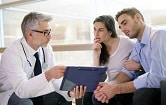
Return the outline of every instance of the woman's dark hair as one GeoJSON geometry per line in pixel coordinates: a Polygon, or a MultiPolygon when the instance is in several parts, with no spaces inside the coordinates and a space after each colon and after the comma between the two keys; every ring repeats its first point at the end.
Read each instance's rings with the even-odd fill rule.
{"type": "MultiPolygon", "coordinates": [[[[96,22],[101,22],[105,24],[106,29],[110,32],[112,32],[111,36],[109,37],[116,38],[117,36],[117,35],[115,27],[115,22],[113,17],[109,15],[103,15],[98,17],[94,20],[93,24],[96,22]]],[[[102,47],[99,61],[100,65],[103,65],[107,63],[109,59],[109,54],[107,50],[106,45],[103,43],[101,43],[102,47]]]]}

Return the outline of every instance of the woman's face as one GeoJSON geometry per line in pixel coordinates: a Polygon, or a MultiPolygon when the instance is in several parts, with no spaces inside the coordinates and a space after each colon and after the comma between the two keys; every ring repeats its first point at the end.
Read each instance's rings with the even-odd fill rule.
{"type": "Polygon", "coordinates": [[[106,25],[102,22],[95,22],[94,25],[94,34],[95,42],[96,42],[100,43],[105,42],[109,40],[111,35],[111,31],[110,33],[105,26],[106,25]]]}

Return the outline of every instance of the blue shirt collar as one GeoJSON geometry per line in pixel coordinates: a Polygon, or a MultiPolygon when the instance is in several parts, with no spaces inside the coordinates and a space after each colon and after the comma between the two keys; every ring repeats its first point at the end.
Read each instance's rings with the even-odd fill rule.
{"type": "Polygon", "coordinates": [[[149,44],[150,42],[150,37],[149,36],[151,32],[151,28],[150,27],[146,25],[143,33],[141,41],[139,42],[141,46],[144,46],[149,44]]]}

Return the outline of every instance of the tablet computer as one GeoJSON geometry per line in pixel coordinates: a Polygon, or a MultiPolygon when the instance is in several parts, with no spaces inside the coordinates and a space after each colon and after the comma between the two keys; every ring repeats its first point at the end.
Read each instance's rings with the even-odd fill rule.
{"type": "Polygon", "coordinates": [[[105,73],[107,69],[107,67],[102,66],[96,67],[78,66],[67,66],[62,82],[60,88],[60,90],[65,91],[69,91],[74,90],[72,89],[76,86],[87,86],[87,90],[85,91],[89,92],[93,92],[96,88],[98,84],[105,74],[105,73]]]}

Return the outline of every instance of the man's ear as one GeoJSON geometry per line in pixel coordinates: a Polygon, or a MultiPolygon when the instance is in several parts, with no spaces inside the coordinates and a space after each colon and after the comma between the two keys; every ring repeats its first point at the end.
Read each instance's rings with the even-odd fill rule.
{"type": "Polygon", "coordinates": [[[27,30],[26,33],[27,36],[32,36],[32,31],[31,30],[27,30]]]}
{"type": "Polygon", "coordinates": [[[142,21],[142,16],[138,13],[135,15],[135,19],[140,21],[141,19],[142,21]]]}

